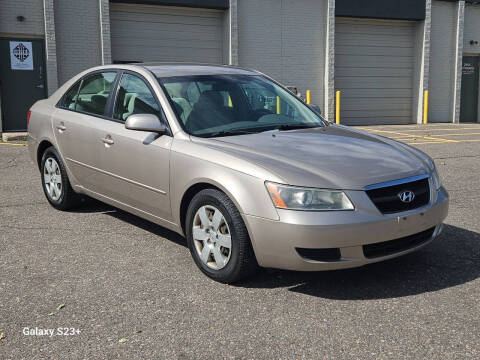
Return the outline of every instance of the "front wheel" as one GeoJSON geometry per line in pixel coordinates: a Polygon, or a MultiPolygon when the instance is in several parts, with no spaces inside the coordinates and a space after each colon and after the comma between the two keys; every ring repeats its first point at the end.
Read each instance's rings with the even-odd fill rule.
{"type": "Polygon", "coordinates": [[[192,200],[187,211],[186,226],[186,232],[189,249],[195,262],[202,272],[214,280],[225,283],[233,283],[253,273],[258,266],[252,248],[246,227],[240,214],[235,206],[225,193],[212,189],[207,189],[198,193],[192,200]]]}

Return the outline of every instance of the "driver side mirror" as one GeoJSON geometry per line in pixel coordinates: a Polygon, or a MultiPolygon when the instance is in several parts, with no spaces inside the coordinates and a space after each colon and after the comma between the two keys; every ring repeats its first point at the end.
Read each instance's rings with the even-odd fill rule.
{"type": "Polygon", "coordinates": [[[133,114],[128,117],[125,123],[125,128],[131,130],[150,132],[154,132],[160,134],[166,134],[166,127],[164,123],[160,121],[160,120],[156,115],[152,114],[133,114]]]}
{"type": "Polygon", "coordinates": [[[308,104],[309,108],[320,115],[321,115],[321,109],[318,105],[312,104],[308,104]]]}

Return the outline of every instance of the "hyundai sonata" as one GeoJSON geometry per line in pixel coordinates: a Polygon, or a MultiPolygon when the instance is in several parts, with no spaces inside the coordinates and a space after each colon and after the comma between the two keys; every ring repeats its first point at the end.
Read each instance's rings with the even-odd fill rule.
{"type": "Polygon", "coordinates": [[[328,122],[322,118],[317,108],[307,104],[275,81],[258,72],[234,67],[185,64],[142,64],[138,65],[108,65],[87,70],[67,82],[49,98],[36,102],[29,112],[29,152],[40,170],[44,193],[53,207],[64,211],[78,205],[82,196],[92,197],[184,235],[195,263],[208,276],[220,282],[234,282],[252,273],[258,266],[306,271],[314,271],[355,267],[395,257],[417,250],[439,235],[448,210],[448,194],[441,184],[433,161],[423,152],[399,142],[328,122]]]}

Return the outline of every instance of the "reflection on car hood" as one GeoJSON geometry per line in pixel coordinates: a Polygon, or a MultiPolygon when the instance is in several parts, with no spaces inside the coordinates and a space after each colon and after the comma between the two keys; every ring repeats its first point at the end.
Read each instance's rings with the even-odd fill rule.
{"type": "Polygon", "coordinates": [[[249,161],[268,170],[282,179],[287,183],[293,185],[345,189],[362,189],[368,185],[391,180],[428,173],[427,156],[419,151],[385,138],[341,126],[332,125],[324,128],[305,129],[290,131],[269,131],[264,133],[195,140],[204,142],[207,146],[216,148],[222,151],[249,161]]]}

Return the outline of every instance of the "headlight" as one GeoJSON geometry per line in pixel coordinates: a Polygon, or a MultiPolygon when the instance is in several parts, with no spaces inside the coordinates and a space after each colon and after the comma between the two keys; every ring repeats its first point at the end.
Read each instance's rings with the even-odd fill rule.
{"type": "Polygon", "coordinates": [[[296,187],[267,182],[266,181],[266,186],[275,207],[283,209],[317,211],[340,210],[353,210],[354,208],[352,203],[343,191],[322,189],[296,187]]]}
{"type": "Polygon", "coordinates": [[[435,167],[431,173],[432,179],[434,186],[435,190],[439,190],[441,186],[441,182],[437,171],[435,167]]]}

